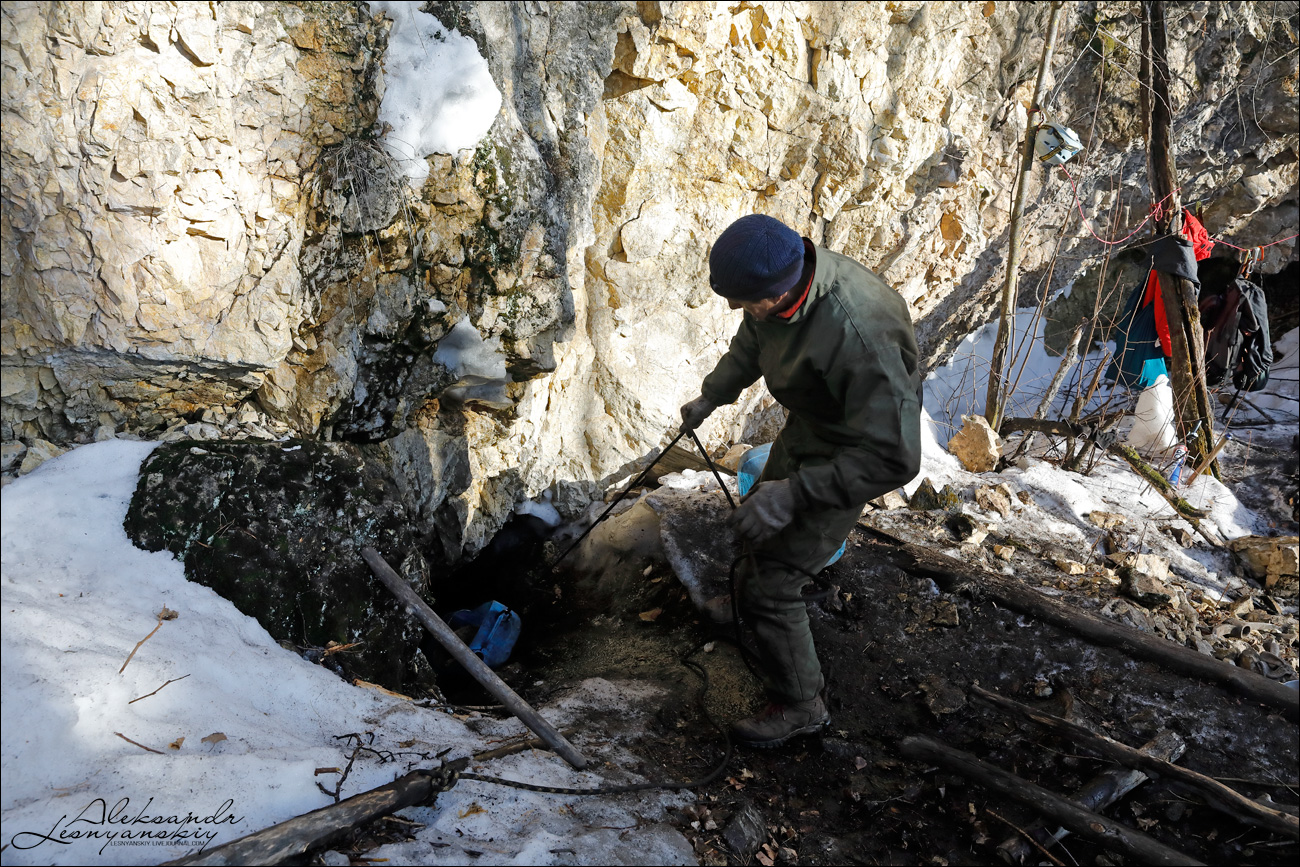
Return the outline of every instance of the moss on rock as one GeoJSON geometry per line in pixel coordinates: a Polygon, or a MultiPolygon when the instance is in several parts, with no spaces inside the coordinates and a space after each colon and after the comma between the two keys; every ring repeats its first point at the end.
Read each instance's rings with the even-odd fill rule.
{"type": "Polygon", "coordinates": [[[170,550],[183,560],[187,577],[216,591],[283,643],[289,643],[347,678],[359,678],[407,693],[426,692],[434,687],[420,649],[424,631],[370,573],[359,552],[365,544],[375,547],[424,594],[430,570],[410,529],[413,524],[382,462],[363,446],[306,441],[284,443],[184,442],[162,445],[145,461],[124,525],[130,539],[147,551],[170,550]],[[340,652],[327,652],[331,644],[356,646],[340,652]]]}

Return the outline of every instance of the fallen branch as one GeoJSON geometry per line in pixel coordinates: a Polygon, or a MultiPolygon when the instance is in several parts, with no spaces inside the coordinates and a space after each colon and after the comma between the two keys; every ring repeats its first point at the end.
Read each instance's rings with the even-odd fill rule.
{"type": "MultiPolygon", "coordinates": [[[[1127,768],[1111,768],[1099,774],[1074,793],[1071,798],[1085,808],[1096,811],[1103,810],[1125,796],[1148,779],[1147,774],[1127,768]]],[[[1026,830],[1012,825],[1025,839],[1011,835],[997,847],[998,855],[1007,863],[1013,865],[1023,865],[1035,848],[1051,857],[1045,847],[1054,845],[1070,833],[1066,828],[1060,828],[1050,833],[1042,822],[1038,820],[1026,830]]],[[[1173,731],[1165,730],[1141,748],[1142,752],[1168,761],[1176,759],[1185,750],[1185,742],[1173,731]]]]}
{"type": "Polygon", "coordinates": [[[1050,728],[1092,751],[1130,767],[1137,768],[1150,775],[1193,788],[1215,808],[1245,822],[1300,841],[1300,819],[1280,811],[1268,808],[1211,778],[1135,749],[1062,718],[1035,710],[1021,703],[973,685],[970,690],[973,696],[1019,717],[1050,728]]]}
{"type": "MultiPolygon", "coordinates": [[[[552,749],[540,738],[533,738],[523,741],[473,754],[472,759],[474,763],[489,761],[528,750],[541,749],[552,749]]],[[[570,737],[578,731],[578,727],[571,727],[560,730],[560,734],[565,737],[570,737]]]]}
{"type": "Polygon", "coordinates": [[[115,735],[132,744],[151,753],[163,755],[164,753],[146,746],[130,738],[119,732],[114,732],[115,735]]]}
{"type": "Polygon", "coordinates": [[[359,825],[409,806],[430,803],[451,778],[442,776],[440,771],[416,770],[387,784],[246,836],[210,850],[167,863],[175,865],[231,865],[254,864],[272,865],[326,844],[359,825]]]}
{"type": "Polygon", "coordinates": [[[119,674],[123,673],[127,666],[141,646],[155,634],[161,626],[164,621],[174,619],[178,616],[176,612],[164,606],[157,616],[158,622],[154,629],[136,644],[119,670],[119,674]]]}
{"type": "Polygon", "coordinates": [[[910,736],[901,741],[901,750],[906,756],[944,765],[986,788],[1024,803],[1065,826],[1078,835],[1115,851],[1123,852],[1143,864],[1198,865],[1203,863],[1144,834],[1084,808],[1076,803],[962,751],[926,736],[910,736]]]}
{"type": "Polygon", "coordinates": [[[950,592],[965,582],[978,593],[1005,606],[1076,634],[1095,644],[1113,647],[1137,659],[1153,662],[1177,673],[1217,683],[1252,701],[1280,709],[1291,722],[1300,722],[1300,693],[1261,675],[1053,599],[973,564],[921,547],[859,522],[867,532],[890,543],[879,545],[879,553],[905,571],[933,578],[940,587],[950,592]]]}
{"type": "Polygon", "coordinates": [[[585,769],[589,763],[586,758],[532,707],[519,696],[477,656],[460,639],[398,574],[374,548],[364,547],[361,552],[372,572],[380,581],[420,622],[424,627],[474,679],[505,705],[511,712],[540,737],[559,755],[577,770],[585,769]]]}
{"type": "MultiPolygon", "coordinates": [[[[1178,514],[1186,519],[1206,542],[1215,547],[1223,547],[1223,542],[1200,525],[1199,521],[1208,517],[1208,513],[1193,506],[1177,494],[1176,490],[1159,471],[1145,462],[1133,448],[1120,443],[1112,443],[1105,447],[1105,451],[1123,460],[1161,495],[1178,514]]],[[[1002,430],[1006,432],[1029,430],[1076,438],[1089,436],[1091,430],[1083,425],[1062,421],[1052,421],[1029,418],[1012,418],[1003,421],[1002,430]]]]}
{"type": "Polygon", "coordinates": [[[171,683],[184,679],[191,675],[187,674],[180,677],[168,680],[152,692],[133,699],[128,702],[128,704],[132,704],[143,699],[155,695],[168,685],[171,683]]]}

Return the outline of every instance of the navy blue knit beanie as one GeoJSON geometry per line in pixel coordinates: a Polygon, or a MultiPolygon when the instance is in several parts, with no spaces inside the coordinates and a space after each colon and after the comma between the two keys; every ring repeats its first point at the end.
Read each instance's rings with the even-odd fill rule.
{"type": "Polygon", "coordinates": [[[735,301],[753,301],[781,296],[794,287],[802,273],[805,247],[799,234],[775,218],[764,215],[754,214],[737,219],[718,238],[709,256],[711,289],[718,295],[735,301]]]}

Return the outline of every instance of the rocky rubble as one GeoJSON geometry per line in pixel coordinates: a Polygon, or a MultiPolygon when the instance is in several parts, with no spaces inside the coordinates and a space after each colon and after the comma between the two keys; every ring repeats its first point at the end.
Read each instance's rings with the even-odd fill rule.
{"type": "MultiPolygon", "coordinates": [[[[953,494],[951,505],[912,497],[926,509],[874,510],[865,514],[863,522],[920,544],[951,548],[952,555],[982,563],[985,568],[1014,574],[1052,596],[1061,596],[1132,626],[1280,680],[1295,680],[1300,666],[1300,629],[1297,625],[1294,560],[1297,549],[1295,537],[1243,537],[1231,544],[1240,551],[1248,582],[1234,577],[1209,581],[1204,570],[1190,571],[1191,561],[1159,543],[1160,554],[1141,549],[1143,539],[1152,539],[1147,522],[1112,513],[1093,511],[1089,517],[1105,533],[1087,550],[1053,532],[1032,513],[1040,510],[1032,496],[1004,509],[1006,482],[997,487],[977,484],[961,491],[945,486],[953,494]],[[1113,532],[1125,524],[1138,531],[1136,535],[1113,532]],[[1267,568],[1274,562],[1275,579],[1269,584],[1267,568]],[[1172,558],[1180,559],[1180,566],[1170,568],[1172,558]]],[[[917,492],[934,488],[927,478],[917,492]]]]}

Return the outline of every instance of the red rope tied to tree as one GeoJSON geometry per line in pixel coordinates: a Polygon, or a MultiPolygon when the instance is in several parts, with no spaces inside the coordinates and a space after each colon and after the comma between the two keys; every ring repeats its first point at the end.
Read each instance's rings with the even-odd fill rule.
{"type": "Polygon", "coordinates": [[[1116,241],[1109,241],[1097,234],[1082,209],[1081,200],[1076,183],[1064,165],[1060,165],[1061,170],[1069,182],[1074,193],[1075,204],[1083,224],[1098,242],[1108,246],[1118,245],[1124,243],[1133,237],[1150,221],[1154,219],[1158,221],[1164,215],[1164,202],[1173,196],[1173,192],[1160,201],[1152,205],[1147,215],[1130,234],[1116,241]]]}
{"type": "MultiPolygon", "coordinates": [[[[1147,215],[1130,234],[1116,241],[1109,241],[1097,234],[1083,211],[1079,192],[1075,181],[1063,164],[1060,168],[1070,184],[1074,194],[1075,204],[1083,224],[1098,242],[1108,246],[1121,244],[1131,239],[1151,220],[1160,221],[1165,215],[1165,202],[1175,194],[1172,192],[1160,201],[1153,204],[1147,215]]],[[[1209,236],[1213,241],[1242,252],[1248,252],[1252,249],[1261,249],[1290,241],[1300,236],[1300,234],[1293,235],[1253,248],[1240,247],[1213,235],[1209,236]]]]}

